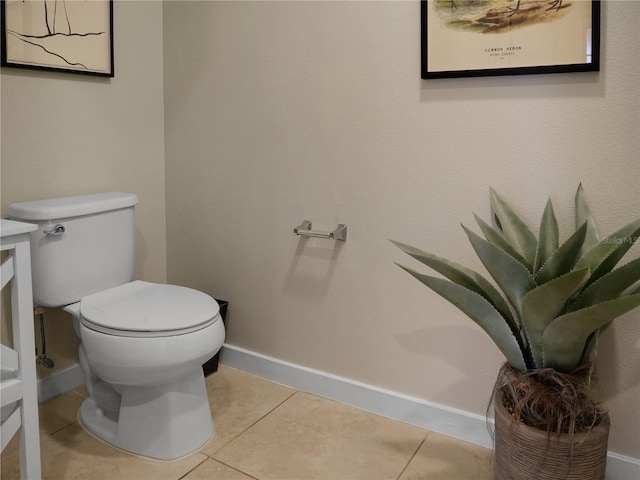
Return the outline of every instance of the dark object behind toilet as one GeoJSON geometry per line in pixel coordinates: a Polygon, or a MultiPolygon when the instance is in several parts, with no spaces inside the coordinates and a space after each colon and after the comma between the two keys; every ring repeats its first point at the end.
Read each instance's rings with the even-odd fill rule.
{"type": "MultiPolygon", "coordinates": [[[[219,362],[220,352],[219,350],[214,357],[210,359],[203,365],[203,369],[205,377],[217,371],[219,362]]],[[[227,314],[228,302],[223,300],[216,299],[217,303],[219,304],[220,312],[223,322],[226,328],[226,318],[227,314]]]]}

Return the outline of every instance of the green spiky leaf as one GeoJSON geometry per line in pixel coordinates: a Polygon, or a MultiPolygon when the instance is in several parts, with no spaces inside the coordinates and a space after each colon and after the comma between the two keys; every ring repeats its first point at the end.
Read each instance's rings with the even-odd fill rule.
{"type": "Polygon", "coordinates": [[[611,271],[631,247],[637,239],[640,234],[640,218],[623,227],[598,243],[586,252],[578,261],[575,267],[578,268],[589,267],[593,273],[587,286],[594,281],[611,271]]]}
{"type": "Polygon", "coordinates": [[[548,199],[541,221],[537,248],[533,272],[537,272],[540,267],[546,262],[559,247],[559,231],[557,221],[550,198],[548,199]]]}
{"type": "Polygon", "coordinates": [[[506,239],[512,246],[526,261],[528,267],[532,270],[535,259],[537,244],[537,240],[535,236],[523,221],[507,203],[492,189],[490,189],[490,198],[492,210],[498,219],[502,230],[506,239]]]}
{"type": "Polygon", "coordinates": [[[564,372],[570,372],[578,366],[588,338],[593,332],[640,305],[640,294],[608,301],[560,316],[550,323],[543,335],[544,354],[544,366],[564,372]]]}
{"type": "Polygon", "coordinates": [[[469,289],[479,294],[492,303],[503,316],[508,323],[512,324],[513,331],[519,331],[507,304],[502,296],[492,284],[481,275],[473,270],[456,263],[421,250],[397,241],[391,240],[391,242],[403,251],[417,260],[441,274],[453,282],[469,289]]]}
{"type": "Polygon", "coordinates": [[[624,292],[624,295],[629,295],[640,294],[640,285],[634,285],[636,286],[632,286],[628,291],[624,292]]]}
{"type": "Polygon", "coordinates": [[[521,318],[521,306],[522,298],[526,292],[532,289],[536,286],[534,279],[526,267],[513,257],[496,246],[477,235],[463,226],[475,251],[485,267],[490,274],[504,293],[516,312],[520,320],[521,318]]]}
{"type": "Polygon", "coordinates": [[[481,218],[474,214],[474,216],[486,240],[508,253],[526,266],[527,262],[509,243],[502,235],[481,219],[481,218]]]}
{"type": "MultiPolygon", "coordinates": [[[[552,279],[565,274],[571,270],[574,266],[578,257],[586,235],[587,227],[585,223],[577,230],[553,253],[549,259],[538,271],[535,276],[535,279],[538,284],[542,284],[552,279]]],[[[583,268],[586,266],[580,267],[575,268],[583,268]]]]}
{"type": "Polygon", "coordinates": [[[481,327],[491,338],[512,366],[522,372],[527,369],[521,349],[521,346],[502,316],[490,302],[475,292],[447,280],[422,274],[404,266],[398,265],[418,280],[458,308],[481,327]]]}
{"type": "Polygon", "coordinates": [[[543,368],[543,333],[552,320],[558,316],[569,299],[582,287],[589,277],[588,267],[583,269],[574,271],[554,279],[530,291],[524,296],[522,304],[523,324],[529,347],[531,351],[537,368],[543,368]]]}
{"type": "MultiPolygon", "coordinates": [[[[595,281],[581,293],[575,303],[571,306],[571,310],[577,310],[626,295],[625,291],[635,283],[640,280],[640,257],[617,269],[612,271],[595,281]]],[[[633,290],[628,294],[634,294],[633,290]]]]}
{"type": "Polygon", "coordinates": [[[587,231],[582,251],[585,252],[597,244],[600,240],[596,225],[589,206],[586,200],[582,185],[580,182],[575,197],[576,229],[586,222],[587,224],[587,231]]]}

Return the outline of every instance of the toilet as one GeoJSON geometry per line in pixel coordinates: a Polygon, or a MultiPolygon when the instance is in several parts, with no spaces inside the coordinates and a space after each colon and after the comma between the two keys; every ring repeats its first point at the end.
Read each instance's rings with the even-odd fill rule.
{"type": "Polygon", "coordinates": [[[205,293],[186,287],[133,280],[135,237],[134,209],[139,200],[135,194],[118,192],[103,193],[17,203],[9,206],[10,219],[37,224],[39,228],[30,234],[34,305],[45,307],[61,307],[72,315],[75,330],[80,339],[79,358],[88,394],[79,411],[79,420],[84,429],[96,437],[121,450],[158,460],[174,460],[195,452],[213,437],[214,431],[202,367],[222,346],[226,334],[217,302],[205,293]]]}

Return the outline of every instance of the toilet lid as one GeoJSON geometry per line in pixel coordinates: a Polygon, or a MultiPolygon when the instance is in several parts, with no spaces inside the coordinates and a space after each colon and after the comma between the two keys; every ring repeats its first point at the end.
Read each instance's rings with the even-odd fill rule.
{"type": "Polygon", "coordinates": [[[216,301],[207,294],[190,288],[172,285],[158,284],[141,281],[134,281],[83,298],[80,303],[80,317],[83,324],[88,327],[101,332],[127,336],[154,336],[175,335],[196,331],[213,323],[219,318],[219,307],[216,301]]]}

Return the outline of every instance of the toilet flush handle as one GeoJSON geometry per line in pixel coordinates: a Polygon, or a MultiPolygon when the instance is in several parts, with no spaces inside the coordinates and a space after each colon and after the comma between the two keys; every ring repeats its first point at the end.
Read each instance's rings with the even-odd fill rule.
{"type": "Polygon", "coordinates": [[[45,229],[44,232],[46,235],[55,236],[60,236],[64,234],[65,233],[65,229],[64,225],[60,224],[56,224],[56,225],[49,229],[45,229]]]}

